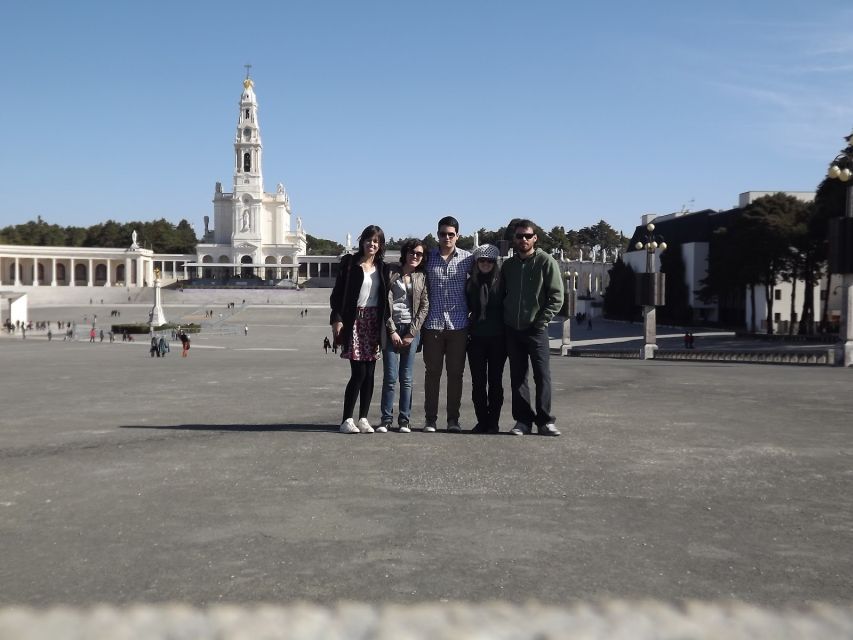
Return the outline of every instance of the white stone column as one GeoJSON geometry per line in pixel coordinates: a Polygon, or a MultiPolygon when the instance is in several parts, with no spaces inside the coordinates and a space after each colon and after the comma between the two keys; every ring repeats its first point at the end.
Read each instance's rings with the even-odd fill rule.
{"type": "Polygon", "coordinates": [[[39,286],[38,271],[38,257],[33,257],[33,286],[39,286]]]}
{"type": "Polygon", "coordinates": [[[88,261],[88,279],[87,286],[91,288],[94,286],[93,262],[92,257],[88,261]]]}
{"type": "Polygon", "coordinates": [[[144,262],[141,256],[136,259],[137,272],[136,287],[142,287],[145,276],[145,267],[144,262]]]}
{"type": "Polygon", "coordinates": [[[125,258],[125,273],[124,286],[129,288],[131,280],[131,262],[130,258],[125,258]]]}
{"type": "Polygon", "coordinates": [[[111,261],[108,257],[106,260],[106,279],[103,287],[111,287],[111,261]]]}
{"type": "Polygon", "coordinates": [[[52,267],[51,287],[57,287],[57,269],[56,258],[53,256],[52,261],[51,269],[52,267]]]}
{"type": "Polygon", "coordinates": [[[1,255],[0,257],[0,286],[4,285],[3,284],[3,260],[1,255]]]}
{"type": "Polygon", "coordinates": [[[13,286],[21,286],[20,273],[20,265],[19,258],[15,257],[15,275],[14,279],[13,286]]]}
{"type": "Polygon", "coordinates": [[[70,258],[70,269],[69,286],[73,287],[76,286],[75,275],[75,262],[74,258],[70,258]]]}
{"type": "Polygon", "coordinates": [[[183,271],[183,278],[184,280],[188,280],[188,274],[187,269],[186,262],[184,262],[183,271]]]}

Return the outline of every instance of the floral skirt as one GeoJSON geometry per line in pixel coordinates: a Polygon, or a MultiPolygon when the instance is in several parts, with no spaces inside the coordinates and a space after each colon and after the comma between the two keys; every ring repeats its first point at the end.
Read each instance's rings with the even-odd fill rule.
{"type": "Polygon", "coordinates": [[[380,351],[380,317],[378,307],[358,307],[352,334],[352,338],[349,347],[342,350],[341,358],[357,361],[374,361],[378,359],[380,351]]]}

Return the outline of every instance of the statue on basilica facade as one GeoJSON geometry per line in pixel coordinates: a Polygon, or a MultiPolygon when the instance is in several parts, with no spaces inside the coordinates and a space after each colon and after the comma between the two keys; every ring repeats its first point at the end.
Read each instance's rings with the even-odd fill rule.
{"type": "Polygon", "coordinates": [[[241,231],[249,231],[250,227],[249,215],[248,211],[244,211],[242,215],[242,222],[241,231]]]}
{"type": "Polygon", "coordinates": [[[130,249],[134,250],[139,249],[139,247],[137,243],[137,231],[133,230],[131,235],[132,241],[132,245],[131,243],[130,249]]]}

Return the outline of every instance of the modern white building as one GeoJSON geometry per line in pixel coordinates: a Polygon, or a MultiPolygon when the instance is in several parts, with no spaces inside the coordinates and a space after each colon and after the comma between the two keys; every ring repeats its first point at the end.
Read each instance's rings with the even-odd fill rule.
{"type": "MultiPolygon", "coordinates": [[[[740,210],[762,196],[784,193],[806,202],[814,200],[815,192],[782,192],[750,191],[739,194],[739,207],[728,211],[705,210],[694,212],[681,212],[659,216],[651,214],[642,216],[642,224],[637,227],[622,260],[636,272],[644,272],[646,268],[646,250],[634,250],[634,243],[644,237],[646,225],[651,221],[655,226],[654,232],[669,244],[667,251],[680,251],[685,267],[685,282],[689,303],[693,309],[693,321],[698,322],[719,322],[733,326],[751,327],[751,305],[749,291],[739,293],[724,300],[705,302],[699,298],[698,293],[707,274],[710,239],[715,228],[729,223],[732,218],[740,214],[740,210]]],[[[774,332],[787,332],[790,323],[799,322],[797,315],[802,308],[805,286],[803,281],[788,282],[780,280],[773,289],[773,318],[774,332]],[[791,292],[795,294],[795,311],[791,313],[791,292]]],[[[767,304],[764,287],[755,286],[755,300],[756,326],[759,331],[766,331],[767,304]]],[[[822,312],[822,297],[828,295],[825,279],[815,287],[813,305],[816,321],[820,320],[822,312]]],[[[655,270],[660,271],[660,250],[655,254],[655,270]]]]}

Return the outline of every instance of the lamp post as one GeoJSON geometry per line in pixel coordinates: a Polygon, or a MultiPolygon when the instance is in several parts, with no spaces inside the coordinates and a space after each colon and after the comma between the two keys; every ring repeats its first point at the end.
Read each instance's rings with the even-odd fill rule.
{"type": "Polygon", "coordinates": [[[853,182],[849,182],[853,176],[853,152],[848,151],[853,145],[853,134],[846,137],[847,147],[832,162],[828,171],[828,177],[848,184],[846,189],[845,216],[829,220],[829,260],[830,272],[842,274],[842,316],[840,325],[839,340],[836,349],[836,364],[848,367],[853,365],[853,182]]]}
{"type": "Polygon", "coordinates": [[[571,348],[571,323],[576,311],[576,285],[579,274],[577,271],[567,271],[565,276],[566,278],[564,311],[565,309],[565,318],[562,329],[561,353],[562,357],[568,355],[571,348]]]}
{"type": "Polygon", "coordinates": [[[665,286],[665,274],[655,272],[655,256],[656,250],[666,250],[667,246],[662,237],[654,234],[655,224],[649,223],[646,227],[647,232],[644,241],[639,241],[634,245],[637,250],[646,250],[646,272],[636,274],[636,303],[643,306],[644,332],[644,343],[642,353],[642,359],[654,359],[654,354],[658,347],[656,343],[656,306],[662,306],[665,302],[664,290],[665,286]]]}

